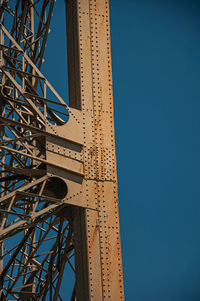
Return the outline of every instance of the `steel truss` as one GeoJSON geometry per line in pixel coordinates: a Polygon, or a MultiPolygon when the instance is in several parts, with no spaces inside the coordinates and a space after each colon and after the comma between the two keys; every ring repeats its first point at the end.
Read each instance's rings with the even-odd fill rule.
{"type": "Polygon", "coordinates": [[[69,107],[41,72],[41,68],[55,0],[0,0],[0,114],[0,233],[0,300],[75,300],[123,300],[123,286],[120,245],[115,154],[113,116],[112,89],[109,25],[109,9],[107,0],[66,0],[68,55],[69,95],[69,107]],[[60,290],[62,281],[67,281],[63,275],[68,267],[74,275],[74,287],[70,296],[62,296],[60,290]]]}

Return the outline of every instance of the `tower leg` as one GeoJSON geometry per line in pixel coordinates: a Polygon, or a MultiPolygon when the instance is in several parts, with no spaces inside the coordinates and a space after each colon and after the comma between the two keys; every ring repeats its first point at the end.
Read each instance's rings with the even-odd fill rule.
{"type": "Polygon", "coordinates": [[[82,232],[79,247],[76,249],[83,250],[78,261],[77,268],[82,266],[82,271],[88,272],[88,279],[84,281],[83,273],[77,274],[77,290],[83,294],[83,286],[88,285],[88,293],[85,293],[84,298],[82,296],[77,300],[124,300],[121,254],[119,224],[117,186],[114,132],[112,82],[110,42],[109,5],[107,0],[66,0],[68,43],[69,79],[69,86],[71,106],[82,110],[83,116],[84,158],[84,170],[87,181],[85,196],[89,206],[92,202],[97,211],[88,209],[78,218],[82,232]],[[84,248],[80,247],[81,243],[85,243],[84,248]],[[87,257],[87,262],[82,259],[87,257]]]}

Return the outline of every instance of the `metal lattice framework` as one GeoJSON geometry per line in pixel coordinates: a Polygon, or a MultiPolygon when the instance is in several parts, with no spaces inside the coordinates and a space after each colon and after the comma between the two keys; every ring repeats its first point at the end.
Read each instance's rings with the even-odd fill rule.
{"type": "Polygon", "coordinates": [[[111,62],[110,55],[109,16],[108,0],[66,0],[68,55],[69,97],[69,107],[41,72],[41,68],[55,0],[0,0],[0,124],[0,273],[0,300],[98,300],[123,300],[123,287],[119,230],[116,171],[113,118],[111,62]],[[70,269],[74,275],[74,287],[70,296],[63,296],[60,290],[62,281],[68,281],[64,276],[65,269],[70,269]]]}

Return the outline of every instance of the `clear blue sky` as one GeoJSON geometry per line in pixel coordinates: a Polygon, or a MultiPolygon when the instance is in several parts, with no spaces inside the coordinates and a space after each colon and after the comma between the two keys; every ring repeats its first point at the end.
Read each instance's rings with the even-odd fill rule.
{"type": "MultiPolygon", "coordinates": [[[[120,209],[121,234],[125,291],[126,301],[200,301],[200,139],[200,1],[188,0],[157,0],[110,0],[114,97],[120,209]]],[[[63,1],[57,0],[52,26],[52,33],[47,44],[44,72],[63,97],[67,98],[65,47],[65,35],[63,1]],[[59,50],[55,50],[55,40],[54,29],[58,32],[56,45],[59,50]],[[59,52],[58,61],[54,60],[55,51],[59,52]]]]}

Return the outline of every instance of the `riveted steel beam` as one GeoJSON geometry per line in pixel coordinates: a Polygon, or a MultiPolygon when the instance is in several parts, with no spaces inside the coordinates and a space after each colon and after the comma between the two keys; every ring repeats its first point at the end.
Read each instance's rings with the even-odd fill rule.
{"type": "MultiPolygon", "coordinates": [[[[112,79],[110,41],[109,4],[107,0],[81,0],[71,1],[66,1],[67,16],[69,19],[68,27],[69,43],[70,50],[68,54],[70,62],[69,71],[69,81],[73,107],[81,108],[83,116],[84,158],[84,168],[85,176],[91,182],[87,189],[87,196],[88,202],[93,199],[94,204],[98,210],[98,214],[89,210],[81,212],[85,225],[85,229],[87,261],[82,260],[82,268],[83,272],[87,267],[88,275],[88,296],[83,299],[85,288],[85,282],[80,280],[79,285],[78,294],[80,294],[80,300],[111,300],[124,300],[121,256],[119,226],[117,186],[113,111],[112,79]]],[[[83,253],[78,255],[82,257],[83,253]]],[[[78,261],[80,267],[80,258],[78,261]]]]}

